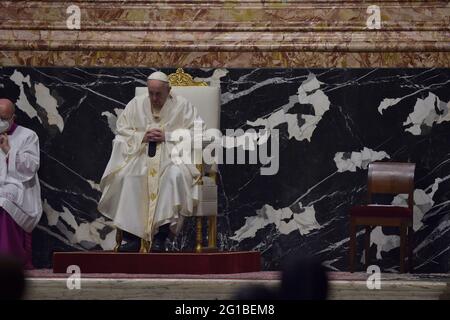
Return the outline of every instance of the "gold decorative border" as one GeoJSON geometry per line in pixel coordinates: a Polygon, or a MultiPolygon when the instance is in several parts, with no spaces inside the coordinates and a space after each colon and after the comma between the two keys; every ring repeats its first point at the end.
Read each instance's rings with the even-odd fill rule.
{"type": "Polygon", "coordinates": [[[208,52],[148,52],[74,51],[38,51],[29,50],[25,51],[0,51],[0,66],[23,66],[94,67],[156,67],[160,68],[181,66],[195,68],[261,68],[266,67],[289,68],[370,68],[384,67],[388,68],[417,68],[450,67],[450,54],[446,52],[350,52],[208,52]]]}
{"type": "Polygon", "coordinates": [[[182,68],[178,68],[175,73],[168,75],[169,82],[171,86],[208,86],[207,82],[201,81],[194,81],[191,75],[187,73],[186,74],[182,68]]]}
{"type": "Polygon", "coordinates": [[[44,66],[106,66],[129,67],[139,66],[228,67],[448,67],[450,47],[450,3],[446,1],[378,1],[371,3],[356,1],[256,0],[235,1],[219,0],[190,2],[177,0],[157,1],[133,1],[111,0],[88,1],[76,0],[69,2],[80,7],[82,20],[81,30],[68,30],[66,25],[68,1],[0,1],[0,63],[4,66],[21,65],[44,66]],[[382,30],[370,30],[366,28],[367,6],[377,4],[381,8],[382,30]]]}
{"type": "Polygon", "coordinates": [[[266,31],[289,32],[322,31],[368,31],[365,24],[368,5],[378,5],[382,11],[383,30],[434,30],[438,31],[449,30],[450,20],[448,1],[399,1],[389,0],[364,2],[366,1],[320,0],[307,1],[303,0],[249,0],[229,1],[225,0],[193,1],[168,0],[164,1],[143,1],[103,0],[87,1],[74,0],[69,2],[65,1],[0,1],[0,28],[17,30],[24,29],[67,30],[65,23],[68,16],[67,9],[69,5],[77,5],[81,10],[83,30],[108,30],[189,31],[246,31],[255,32],[266,31]]]}

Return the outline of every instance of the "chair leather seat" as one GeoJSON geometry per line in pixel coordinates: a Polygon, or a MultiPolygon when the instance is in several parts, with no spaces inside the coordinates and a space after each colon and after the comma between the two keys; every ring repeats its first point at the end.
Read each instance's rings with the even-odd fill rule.
{"type": "Polygon", "coordinates": [[[397,218],[408,218],[412,217],[412,212],[409,208],[405,207],[396,206],[388,205],[362,205],[356,206],[351,208],[350,212],[351,216],[364,217],[383,217],[390,218],[388,217],[397,218]]]}

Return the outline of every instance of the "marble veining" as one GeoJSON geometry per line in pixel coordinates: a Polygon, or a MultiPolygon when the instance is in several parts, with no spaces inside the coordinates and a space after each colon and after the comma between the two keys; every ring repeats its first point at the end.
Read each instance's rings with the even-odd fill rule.
{"type": "MultiPolygon", "coordinates": [[[[237,143],[226,148],[242,148],[249,153],[279,138],[279,169],[274,175],[261,175],[262,164],[224,164],[219,166],[219,198],[218,245],[221,250],[258,250],[262,252],[264,270],[277,270],[286,256],[292,254],[311,254],[320,257],[331,270],[346,270],[348,247],[348,211],[351,206],[362,203],[366,192],[367,164],[375,160],[410,161],[416,163],[414,226],[416,237],[414,256],[418,272],[449,272],[450,210],[449,192],[450,162],[449,155],[450,123],[449,119],[450,73],[448,69],[386,69],[378,68],[356,69],[334,68],[309,69],[301,68],[221,68],[187,68],[194,78],[221,87],[221,130],[224,135],[227,129],[241,129],[245,134],[236,138],[237,143]],[[246,145],[245,139],[255,142],[246,145]],[[279,136],[272,135],[276,128],[279,136]]],[[[40,176],[44,211],[43,217],[33,236],[34,263],[38,267],[50,267],[52,251],[69,250],[111,250],[115,241],[115,232],[111,222],[100,215],[96,208],[100,195],[99,181],[110,155],[117,117],[134,94],[135,87],[145,85],[145,76],[155,68],[74,68],[2,67],[0,74],[0,94],[16,101],[18,122],[36,131],[40,138],[41,152],[40,176]]],[[[399,238],[397,232],[388,228],[375,228],[371,234],[371,263],[379,264],[385,271],[398,271],[399,238]]],[[[194,221],[187,221],[182,232],[171,246],[172,250],[192,250],[194,243],[194,221]]],[[[361,230],[358,234],[358,256],[363,261],[361,230]]],[[[404,204],[404,197],[398,196],[391,201],[397,204],[404,204]]],[[[162,69],[171,73],[175,69],[162,69]]]]}

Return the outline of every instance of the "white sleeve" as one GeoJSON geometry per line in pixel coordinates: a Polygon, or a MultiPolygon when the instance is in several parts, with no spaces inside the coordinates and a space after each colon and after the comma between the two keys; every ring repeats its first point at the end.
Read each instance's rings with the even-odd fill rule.
{"type": "Polygon", "coordinates": [[[134,121],[136,106],[136,99],[129,102],[124,110],[120,115],[117,120],[116,125],[118,134],[116,136],[113,143],[116,145],[119,143],[120,147],[118,146],[123,154],[123,157],[126,158],[135,154],[141,150],[142,146],[142,141],[146,132],[140,131],[132,124],[136,122],[134,121]]]}
{"type": "Polygon", "coordinates": [[[21,182],[25,182],[32,179],[38,171],[40,163],[39,142],[38,136],[34,133],[25,139],[21,146],[12,146],[8,154],[8,175],[20,181],[21,182]]]}

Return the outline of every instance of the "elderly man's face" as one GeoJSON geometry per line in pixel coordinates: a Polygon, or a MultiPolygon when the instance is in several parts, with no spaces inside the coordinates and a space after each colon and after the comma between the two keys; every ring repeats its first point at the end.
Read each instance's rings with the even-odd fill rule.
{"type": "Polygon", "coordinates": [[[160,109],[164,104],[169,94],[170,90],[170,89],[169,85],[165,82],[157,80],[149,80],[147,82],[149,95],[152,106],[157,108],[160,109]]]}
{"type": "Polygon", "coordinates": [[[3,120],[10,121],[10,126],[11,124],[13,119],[14,113],[13,105],[11,101],[7,99],[0,99],[0,119],[3,120]]]}

